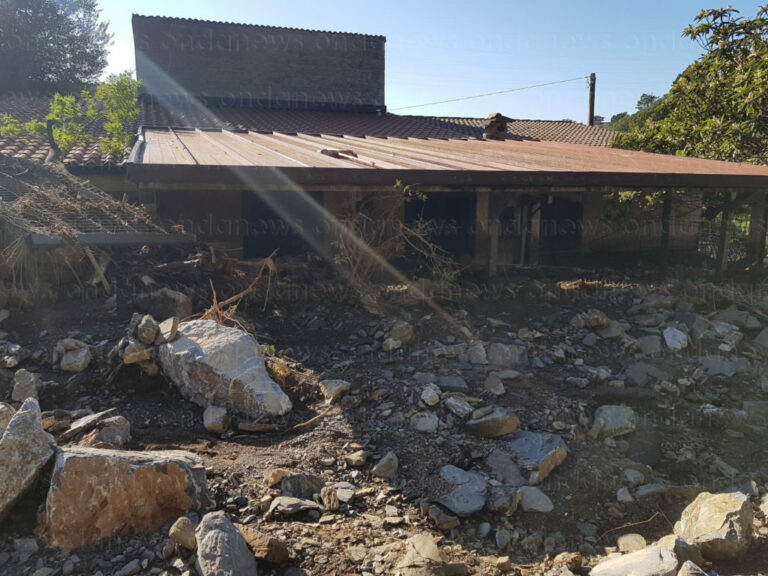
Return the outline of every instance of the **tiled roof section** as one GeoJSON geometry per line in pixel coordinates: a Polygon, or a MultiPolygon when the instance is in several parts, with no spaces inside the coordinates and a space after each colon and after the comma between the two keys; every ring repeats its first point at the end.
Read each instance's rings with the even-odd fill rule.
{"type": "Polygon", "coordinates": [[[449,139],[466,137],[454,126],[449,123],[442,125],[425,122],[418,117],[402,116],[387,113],[383,115],[322,111],[265,109],[228,107],[212,108],[189,104],[170,106],[147,102],[142,108],[139,125],[154,127],[201,128],[227,128],[260,132],[298,133],[403,138],[428,138],[449,139]]]}
{"type": "MultiPolygon", "coordinates": [[[[90,145],[72,147],[63,160],[64,165],[75,167],[113,167],[122,164],[127,158],[131,148],[127,148],[122,155],[104,154],[99,150],[98,139],[104,135],[103,128],[99,122],[89,120],[85,127],[87,132],[94,140],[90,145]]],[[[0,97],[0,114],[7,114],[23,122],[34,120],[43,120],[49,112],[50,98],[46,97],[0,97]]],[[[46,139],[30,138],[26,136],[12,137],[0,137],[0,155],[11,158],[44,161],[50,151],[50,147],[46,139]]],[[[129,133],[135,132],[137,127],[130,127],[129,133]]]]}
{"type": "MultiPolygon", "coordinates": [[[[591,126],[569,121],[530,120],[508,119],[507,124],[508,137],[515,140],[531,140],[560,142],[593,146],[609,146],[616,132],[597,126],[591,126]]],[[[483,126],[486,120],[481,118],[443,117],[412,116],[418,118],[431,125],[447,128],[453,128],[465,137],[482,138],[483,126]]]]}
{"type": "Polygon", "coordinates": [[[328,34],[335,34],[347,36],[353,36],[375,38],[385,40],[384,35],[376,35],[335,31],[320,30],[299,28],[262,25],[225,21],[216,21],[201,19],[179,17],[161,16],[149,16],[137,14],[132,14],[133,18],[147,19],[171,22],[180,22],[205,25],[237,26],[267,30],[284,31],[313,32],[318,32],[328,34]]]}

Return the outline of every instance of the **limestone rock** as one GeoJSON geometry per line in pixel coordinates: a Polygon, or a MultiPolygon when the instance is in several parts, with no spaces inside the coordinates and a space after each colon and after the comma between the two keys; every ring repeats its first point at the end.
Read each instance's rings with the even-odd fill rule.
{"type": "Polygon", "coordinates": [[[130,424],[128,420],[122,416],[111,416],[98,423],[97,427],[89,433],[80,441],[80,445],[101,448],[117,449],[123,446],[131,439],[130,430],[130,424]]]}
{"type": "Polygon", "coordinates": [[[513,515],[517,509],[522,499],[522,494],[515,486],[503,485],[491,486],[488,488],[485,507],[488,511],[509,516],[513,515]]]}
{"type": "Polygon", "coordinates": [[[560,436],[542,432],[518,431],[514,440],[507,443],[508,449],[516,455],[518,465],[531,473],[528,481],[532,484],[537,484],[549,475],[553,469],[561,464],[567,456],[567,451],[565,443],[560,436]]]}
{"type": "Polygon", "coordinates": [[[42,526],[50,544],[59,547],[73,549],[92,544],[126,529],[147,532],[153,531],[190,510],[205,510],[211,503],[208,493],[204,466],[197,456],[183,451],[133,452],[76,447],[62,449],[57,453],[42,526]]]}
{"type": "Polygon", "coordinates": [[[617,541],[617,545],[620,551],[625,553],[638,551],[646,548],[647,544],[646,540],[642,535],[634,533],[627,533],[629,534],[624,534],[618,537],[617,541]]]}
{"type": "Polygon", "coordinates": [[[226,408],[212,405],[206,408],[203,414],[204,425],[207,431],[216,434],[221,435],[229,428],[230,418],[226,408]]]}
{"type": "Polygon", "coordinates": [[[446,561],[439,549],[433,537],[428,533],[421,533],[410,537],[406,542],[404,556],[397,566],[398,572],[405,576],[435,576],[442,573],[438,571],[446,561]]]}
{"type": "Polygon", "coordinates": [[[484,388],[489,391],[496,396],[500,396],[505,394],[505,388],[503,382],[496,373],[490,373],[487,377],[484,383],[484,388]]]}
{"type": "Polygon", "coordinates": [[[676,576],[678,562],[673,552],[658,546],[653,546],[624,555],[611,556],[594,567],[590,573],[591,576],[676,576]]]}
{"type": "Polygon", "coordinates": [[[709,576],[709,574],[692,561],[688,560],[682,564],[680,569],[677,574],[677,576],[709,576]]]}
{"type": "Polygon", "coordinates": [[[609,405],[604,405],[599,407],[595,413],[593,427],[590,433],[594,438],[619,436],[633,432],[636,428],[637,424],[637,417],[633,409],[627,406],[609,405]]]}
{"type": "Polygon", "coordinates": [[[32,487],[41,470],[54,454],[55,443],[51,435],[43,431],[41,414],[37,400],[33,398],[28,398],[10,420],[0,440],[0,521],[6,516],[24,493],[32,487]]]}
{"type": "Polygon", "coordinates": [[[291,400],[268,375],[255,338],[242,330],[222,326],[211,320],[196,320],[180,325],[178,339],[159,346],[159,359],[165,373],[188,399],[202,406],[214,405],[223,406],[248,416],[257,417],[264,414],[283,415],[292,409],[291,400]]]}
{"type": "Polygon", "coordinates": [[[414,338],[414,330],[412,325],[405,321],[397,321],[390,330],[390,337],[401,342],[403,344],[409,344],[414,338]]]}
{"type": "Polygon", "coordinates": [[[436,432],[439,422],[437,415],[431,412],[425,411],[411,415],[410,424],[413,429],[419,432],[429,433],[436,432]]]}
{"type": "Polygon", "coordinates": [[[91,362],[92,358],[90,350],[87,344],[78,340],[68,338],[59,341],[54,350],[54,361],[58,361],[61,369],[68,372],[73,372],[77,373],[85,370],[91,362]]]}
{"type": "Polygon", "coordinates": [[[137,341],[131,339],[123,351],[122,359],[124,364],[132,364],[146,362],[152,359],[155,353],[155,349],[152,347],[137,341]]]}
{"type": "Polygon", "coordinates": [[[283,478],[281,482],[281,495],[306,500],[313,500],[315,495],[320,494],[325,482],[322,477],[312,474],[301,473],[299,474],[292,474],[283,478]]]}
{"type": "Polygon", "coordinates": [[[517,416],[502,407],[495,407],[491,413],[483,417],[470,420],[466,424],[467,430],[473,434],[483,437],[497,437],[512,433],[519,427],[519,420],[517,416]]]}
{"type": "Polygon", "coordinates": [[[59,442],[66,442],[79,436],[87,433],[94,429],[101,423],[115,414],[116,408],[112,408],[98,413],[85,416],[74,421],[67,430],[58,436],[59,442]]]}
{"type": "Polygon", "coordinates": [[[371,473],[374,476],[384,478],[391,478],[395,476],[397,472],[399,463],[397,456],[394,452],[389,452],[372,468],[371,473]]]}
{"type": "Polygon", "coordinates": [[[441,504],[460,517],[466,517],[482,509],[485,505],[487,482],[482,475],[474,471],[466,471],[452,465],[448,465],[441,468],[440,475],[444,483],[449,487],[450,491],[438,500],[441,504]]]}
{"type": "Polygon", "coordinates": [[[689,341],[689,336],[677,328],[669,326],[663,330],[663,337],[668,348],[675,351],[680,351],[688,347],[689,341]]]}
{"type": "Polygon", "coordinates": [[[328,380],[324,380],[320,382],[320,386],[327,403],[330,404],[340,399],[345,393],[349,391],[352,384],[344,380],[334,379],[330,379],[328,380]]]}
{"type": "Polygon", "coordinates": [[[738,558],[746,552],[752,540],[752,531],[753,511],[747,495],[738,492],[714,494],[703,491],[682,513],[679,526],[680,530],[676,532],[682,539],[699,547],[703,557],[707,559],[738,558]]]}
{"type": "Polygon", "coordinates": [[[275,564],[283,564],[290,561],[290,551],[284,542],[277,538],[262,532],[250,525],[236,524],[238,529],[256,558],[262,560],[275,564]]]}
{"type": "Polygon", "coordinates": [[[518,466],[514,458],[509,454],[502,450],[496,449],[491,452],[486,459],[487,464],[491,470],[494,477],[504,485],[517,486],[525,485],[526,481],[521,474],[518,466]]]}
{"type": "Polygon", "coordinates": [[[446,375],[439,378],[437,384],[442,391],[453,392],[468,392],[469,388],[465,380],[461,376],[455,375],[446,375]]]}
{"type": "Polygon", "coordinates": [[[469,345],[466,352],[467,356],[466,360],[472,364],[488,364],[489,360],[483,343],[481,342],[476,342],[469,345]]]}
{"type": "Polygon", "coordinates": [[[256,561],[240,531],[234,526],[224,511],[216,511],[205,515],[196,530],[197,544],[197,564],[198,572],[203,576],[257,576],[257,570],[256,561]]]}
{"type": "Polygon", "coordinates": [[[195,525],[188,517],[182,516],[172,525],[169,531],[169,538],[171,542],[187,550],[194,551],[197,549],[197,544],[195,532],[195,525]]]}
{"type": "Polygon", "coordinates": [[[695,564],[703,564],[704,560],[699,549],[696,545],[687,542],[673,533],[659,539],[657,544],[662,547],[674,552],[679,562],[691,561],[695,564]]]}
{"type": "Polygon", "coordinates": [[[456,396],[449,396],[443,401],[444,406],[453,414],[460,418],[465,418],[473,412],[473,408],[467,401],[460,397],[456,396]]]}
{"type": "Polygon", "coordinates": [[[178,328],[180,321],[176,315],[160,323],[158,327],[159,328],[157,337],[154,344],[157,345],[175,340],[178,334],[178,328]]]}
{"type": "Polygon", "coordinates": [[[512,345],[507,345],[500,343],[491,343],[488,348],[488,363],[498,366],[508,366],[524,364],[528,361],[526,348],[522,346],[512,345]]]}
{"type": "Polygon", "coordinates": [[[7,427],[16,411],[11,405],[4,403],[0,402],[0,438],[3,432],[7,427]]]}
{"type": "Polygon", "coordinates": [[[584,328],[597,329],[606,328],[609,324],[610,321],[607,315],[602,311],[595,309],[590,309],[585,312],[581,312],[572,318],[570,323],[573,328],[584,328]]]}
{"type": "Polygon", "coordinates": [[[144,315],[140,321],[136,330],[136,336],[138,337],[139,341],[146,345],[153,345],[157,337],[159,329],[159,325],[151,315],[144,315]]]}
{"type": "Polygon", "coordinates": [[[13,383],[13,388],[11,400],[15,402],[23,402],[28,398],[38,398],[38,390],[42,387],[42,383],[38,374],[30,372],[25,369],[20,369],[14,374],[13,383]]]}
{"type": "Polygon", "coordinates": [[[530,511],[547,513],[554,510],[554,505],[547,495],[538,488],[531,486],[524,486],[519,488],[520,498],[520,504],[523,510],[530,511]]]}
{"type": "Polygon", "coordinates": [[[647,356],[650,355],[658,355],[661,351],[661,338],[657,335],[647,335],[637,339],[637,344],[640,349],[640,353],[647,356]]]}

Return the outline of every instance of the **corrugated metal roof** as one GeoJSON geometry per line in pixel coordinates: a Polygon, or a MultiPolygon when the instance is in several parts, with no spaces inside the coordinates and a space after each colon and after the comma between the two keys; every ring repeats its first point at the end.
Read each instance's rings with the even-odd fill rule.
{"type": "Polygon", "coordinates": [[[171,165],[236,166],[294,168],[338,168],[354,170],[412,170],[534,172],[559,172],[640,173],[695,175],[768,176],[768,167],[554,142],[508,140],[504,141],[423,139],[415,138],[379,138],[325,135],[242,132],[223,130],[177,130],[165,129],[144,129],[143,139],[136,151],[133,161],[141,165],[171,165]]]}

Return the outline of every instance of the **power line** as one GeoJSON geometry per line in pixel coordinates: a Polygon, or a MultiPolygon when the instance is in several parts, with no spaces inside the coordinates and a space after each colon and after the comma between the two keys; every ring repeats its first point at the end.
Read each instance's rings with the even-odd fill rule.
{"type": "Polygon", "coordinates": [[[391,111],[396,111],[442,104],[455,102],[508,93],[536,88],[581,80],[589,77],[583,76],[585,77],[578,77],[562,80],[533,85],[505,90],[458,98],[421,104],[417,105],[413,105],[389,109],[391,111]]]}

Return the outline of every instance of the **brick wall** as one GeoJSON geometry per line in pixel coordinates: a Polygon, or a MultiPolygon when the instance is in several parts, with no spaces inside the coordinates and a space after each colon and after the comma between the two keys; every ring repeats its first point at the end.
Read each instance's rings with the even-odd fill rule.
{"type": "Polygon", "coordinates": [[[213,105],[372,111],[384,107],[384,86],[385,38],[381,36],[327,32],[167,18],[146,17],[134,15],[133,22],[137,78],[143,82],[142,90],[146,94],[184,99],[192,96],[213,105]]]}

